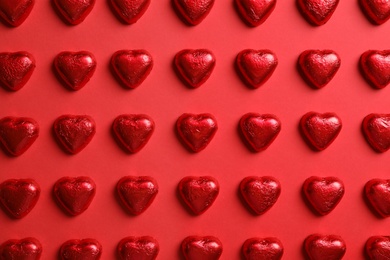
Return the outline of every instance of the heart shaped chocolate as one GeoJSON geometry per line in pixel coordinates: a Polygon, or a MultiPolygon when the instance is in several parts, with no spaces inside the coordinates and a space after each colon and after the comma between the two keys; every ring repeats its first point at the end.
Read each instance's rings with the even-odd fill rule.
{"type": "Polygon", "coordinates": [[[35,3],[35,0],[1,0],[0,3],[0,16],[7,24],[11,26],[16,27],[22,24],[27,18],[31,12],[35,3]]]}
{"type": "Polygon", "coordinates": [[[373,179],[369,181],[368,181],[365,186],[365,195],[369,203],[372,207],[381,217],[385,218],[390,216],[390,180],[378,179],[373,179]]]}
{"type": "Polygon", "coordinates": [[[183,255],[186,260],[201,260],[199,259],[208,260],[218,260],[223,252],[223,246],[221,242],[218,238],[211,236],[190,236],[185,238],[182,242],[181,247],[183,255]]]}
{"type": "Polygon", "coordinates": [[[90,116],[84,115],[63,115],[56,119],[54,123],[54,131],[59,142],[66,151],[72,154],[77,154],[82,150],[89,144],[93,137],[96,131],[95,121],[90,116]]]}
{"type": "Polygon", "coordinates": [[[260,177],[255,176],[251,176],[245,178],[241,181],[239,189],[242,196],[245,201],[250,208],[258,215],[264,214],[266,212],[275,204],[279,197],[281,192],[281,186],[278,180],[272,177],[268,176],[260,177]]]}
{"type": "Polygon", "coordinates": [[[84,21],[85,19],[89,14],[92,10],[95,4],[95,0],[53,0],[57,9],[62,16],[69,24],[73,25],[77,25],[84,21]]]}
{"type": "Polygon", "coordinates": [[[235,0],[236,5],[238,11],[245,22],[251,26],[255,27],[260,25],[265,22],[265,21],[271,14],[275,8],[277,0],[235,0]]]}
{"type": "Polygon", "coordinates": [[[375,24],[380,25],[386,22],[390,17],[390,3],[389,1],[377,0],[360,0],[360,4],[364,12],[369,19],[371,21],[375,24]]]}
{"type": "Polygon", "coordinates": [[[333,78],[339,69],[341,65],[341,60],[338,54],[331,50],[305,50],[299,57],[298,63],[300,71],[305,80],[313,87],[318,89],[322,88],[330,82],[333,78]]]}
{"type": "Polygon", "coordinates": [[[73,216],[79,215],[88,209],[95,195],[96,191],[96,186],[94,182],[91,178],[87,177],[63,177],[56,182],[53,188],[53,193],[58,204],[65,212],[73,216]]]}
{"type": "Polygon", "coordinates": [[[97,240],[93,239],[72,239],[74,240],[69,240],[62,244],[59,254],[61,260],[96,260],[100,259],[102,252],[102,246],[97,240]]]}
{"type": "Polygon", "coordinates": [[[328,22],[329,18],[330,19],[334,12],[339,2],[339,0],[297,0],[298,6],[299,7],[301,12],[306,19],[312,24],[318,26],[323,25],[328,22]]]}
{"type": "Polygon", "coordinates": [[[129,260],[133,259],[142,260],[154,260],[157,258],[159,251],[159,244],[157,240],[151,237],[147,236],[143,236],[141,237],[127,237],[121,240],[118,245],[117,250],[118,255],[120,260],[129,260]]]}
{"type": "Polygon", "coordinates": [[[36,66],[34,57],[30,53],[26,52],[16,52],[12,53],[8,52],[3,52],[5,53],[0,53],[0,85],[6,89],[12,91],[16,91],[20,89],[27,83],[31,76],[36,66]]]}
{"type": "Polygon", "coordinates": [[[36,239],[31,237],[20,239],[21,240],[13,239],[9,240],[0,245],[0,258],[3,260],[39,260],[41,256],[42,252],[42,246],[40,242],[36,239]]]}
{"type": "Polygon", "coordinates": [[[211,10],[214,4],[214,0],[173,0],[174,6],[179,14],[184,20],[184,21],[190,25],[197,25],[202,22],[209,13],[211,10]]]}
{"type": "Polygon", "coordinates": [[[199,152],[206,148],[213,138],[218,128],[217,122],[215,118],[210,114],[191,114],[185,113],[179,117],[176,123],[176,126],[178,134],[184,143],[191,151],[195,152],[199,152]]]}
{"type": "Polygon", "coordinates": [[[281,129],[281,122],[276,116],[269,114],[247,113],[241,119],[239,125],[241,132],[247,143],[254,151],[259,152],[264,150],[268,148],[278,135],[281,129]]]}
{"type": "Polygon", "coordinates": [[[307,179],[306,179],[303,185],[303,191],[306,198],[314,210],[321,215],[326,215],[330,213],[338,204],[342,198],[344,194],[345,190],[344,185],[342,181],[335,177],[321,177],[313,176],[307,179]]]}
{"type": "Polygon", "coordinates": [[[363,133],[367,141],[374,150],[381,153],[386,152],[390,147],[390,114],[370,114],[365,117],[363,121],[362,126],[363,133]]]}
{"type": "Polygon", "coordinates": [[[366,252],[370,260],[386,260],[390,259],[390,237],[388,236],[371,236],[367,241],[365,246],[366,252]]]}
{"type": "Polygon", "coordinates": [[[26,216],[35,206],[39,198],[40,194],[40,187],[34,180],[30,179],[9,179],[0,184],[0,203],[2,207],[8,215],[16,219],[20,219],[26,216]]]}
{"type": "Polygon", "coordinates": [[[325,149],[335,140],[342,128],[342,123],[340,118],[336,114],[332,113],[323,113],[309,112],[301,118],[300,125],[301,131],[308,143],[312,148],[316,150],[321,151],[325,149]]]}
{"type": "Polygon", "coordinates": [[[117,193],[122,203],[129,212],[133,215],[139,215],[145,211],[153,202],[158,192],[158,185],[156,181],[152,177],[148,176],[142,176],[138,177],[134,176],[125,176],[118,181],[116,188],[117,193]]]}
{"type": "Polygon", "coordinates": [[[379,51],[377,50],[369,50],[362,54],[360,60],[360,65],[361,71],[366,80],[371,84],[374,88],[381,89],[387,86],[390,82],[390,50],[379,51]]]}
{"type": "Polygon", "coordinates": [[[214,178],[209,176],[202,176],[198,177],[192,176],[188,176],[181,180],[178,186],[179,193],[182,199],[188,207],[195,215],[199,215],[203,213],[210,208],[216,199],[219,193],[219,185],[218,181],[214,178]]]}
{"type": "Polygon", "coordinates": [[[5,117],[0,120],[0,141],[3,146],[8,153],[13,156],[19,156],[28,150],[38,137],[39,135],[39,127],[38,123],[34,120],[30,118],[22,117],[5,117]]]}
{"type": "Polygon", "coordinates": [[[117,16],[121,19],[120,20],[128,24],[133,24],[137,22],[144,14],[148,8],[150,4],[151,0],[110,0],[110,3],[117,16]]]}
{"type": "Polygon", "coordinates": [[[251,238],[246,240],[242,247],[242,250],[245,260],[278,260],[282,259],[283,254],[284,250],[283,246],[279,239],[271,237],[265,238],[251,238]]]}
{"type": "Polygon", "coordinates": [[[120,50],[113,54],[111,60],[111,64],[114,75],[116,76],[119,82],[128,88],[133,89],[139,86],[147,77],[150,73],[153,67],[153,60],[151,55],[147,51],[143,50],[120,50]]]}
{"type": "Polygon", "coordinates": [[[252,88],[258,88],[262,85],[271,77],[277,66],[278,60],[276,56],[272,51],[268,50],[259,50],[247,49],[242,51],[237,55],[236,62],[239,74],[241,75],[243,80],[246,84],[252,88]]]}
{"type": "Polygon", "coordinates": [[[334,235],[330,235],[312,234],[306,238],[304,244],[304,248],[310,260],[341,260],[346,252],[346,245],[344,241],[340,236],[334,235]]]}
{"type": "Polygon", "coordinates": [[[140,114],[129,114],[118,116],[114,121],[112,128],[116,138],[121,146],[127,151],[131,153],[136,153],[142,149],[147,143],[151,137],[154,131],[155,125],[153,119],[146,115],[140,114]]]}
{"type": "Polygon", "coordinates": [[[192,88],[197,88],[206,82],[210,76],[215,66],[216,60],[214,55],[211,51],[204,49],[194,49],[196,50],[185,49],[176,54],[174,62],[176,70],[183,82],[192,88]]]}

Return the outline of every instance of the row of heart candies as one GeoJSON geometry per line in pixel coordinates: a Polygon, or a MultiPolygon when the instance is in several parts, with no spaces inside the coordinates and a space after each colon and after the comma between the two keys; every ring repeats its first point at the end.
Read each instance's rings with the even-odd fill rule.
{"type": "MultiPolygon", "coordinates": [[[[271,14],[275,8],[277,0],[235,0],[235,6],[242,19],[250,26],[255,27],[261,25],[271,14]]],[[[316,26],[324,25],[331,17],[338,6],[339,0],[297,0],[297,4],[302,15],[312,24],[316,26]]],[[[96,0],[53,0],[55,9],[66,22],[71,25],[77,25],[84,21],[93,9],[96,0]]],[[[190,1],[186,0],[172,0],[175,10],[182,19],[189,25],[197,25],[201,23],[211,11],[215,0],[190,1]]],[[[134,24],[142,17],[149,7],[151,0],[109,0],[110,6],[118,18],[125,24],[134,24]]],[[[26,20],[33,8],[35,0],[0,0],[0,15],[7,24],[15,27],[20,25],[26,20]]],[[[371,22],[378,25],[385,23],[390,18],[390,5],[389,1],[374,0],[360,0],[360,5],[364,12],[371,22]]]]}

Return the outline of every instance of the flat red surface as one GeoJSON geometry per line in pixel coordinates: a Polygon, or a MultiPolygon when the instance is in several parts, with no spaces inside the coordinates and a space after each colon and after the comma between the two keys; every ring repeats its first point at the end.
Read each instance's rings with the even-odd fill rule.
{"type": "Polygon", "coordinates": [[[40,185],[42,190],[40,199],[31,213],[21,220],[13,220],[0,211],[0,243],[12,238],[35,237],[43,244],[43,259],[55,259],[61,244],[71,238],[96,238],[103,246],[102,259],[114,259],[117,242],[127,236],[151,235],[158,240],[161,248],[158,259],[180,259],[180,243],[188,235],[212,235],[218,237],[224,245],[223,259],[239,259],[241,247],[246,238],[272,236],[278,237],[285,246],[284,259],[303,259],[302,246],[305,237],[312,233],[337,234],[345,239],[347,246],[346,259],[364,259],[363,251],[365,242],[371,235],[389,235],[390,219],[379,219],[366,205],[363,198],[363,185],[372,178],[389,178],[389,153],[377,154],[368,146],[361,133],[361,122],[368,113],[389,113],[390,89],[373,90],[359,74],[358,63],[360,55],[368,49],[388,49],[390,40],[390,22],[377,26],[372,25],[363,14],[356,1],[341,1],[331,20],[325,26],[313,27],[299,13],[293,0],[278,2],[275,10],[264,24],[256,28],[247,27],[237,14],[232,1],[217,1],[208,17],[199,26],[189,27],[180,20],[174,11],[169,0],[154,0],[143,17],[134,25],[124,25],[113,15],[106,1],[97,1],[93,10],[83,23],[77,26],[68,26],[59,18],[48,1],[37,1],[29,18],[19,28],[9,28],[0,24],[0,51],[28,51],[36,57],[37,67],[28,84],[18,92],[12,93],[0,90],[0,116],[26,116],[34,118],[41,126],[40,137],[26,153],[15,159],[0,152],[0,182],[12,178],[34,178],[40,185]],[[86,50],[95,54],[98,64],[96,73],[86,87],[77,92],[70,92],[59,83],[52,70],[53,59],[59,52],[86,50]],[[69,217],[57,206],[52,197],[52,185],[63,176],[89,176],[97,183],[97,194],[89,209],[78,217],[69,217]],[[85,150],[74,156],[66,154],[55,142],[52,133],[52,123],[61,114],[88,114],[96,120],[97,133],[85,150]],[[152,72],[142,85],[133,91],[120,86],[109,71],[109,61],[112,54],[119,49],[145,49],[151,53],[155,62],[152,72]],[[156,130],[146,147],[135,155],[126,154],[117,145],[111,135],[111,125],[115,117],[124,113],[142,113],[150,115],[156,122],[156,130]],[[114,195],[115,183],[124,175],[149,175],[157,179],[160,189],[154,202],[146,212],[136,217],[129,216],[119,204],[114,195]],[[332,49],[340,55],[342,62],[341,68],[329,85],[318,91],[307,86],[296,69],[297,57],[305,49],[332,49]],[[251,153],[239,138],[237,127],[240,117],[247,112],[273,113],[282,120],[282,130],[275,142],[263,153],[251,153]],[[305,179],[313,175],[338,177],[345,182],[346,194],[337,207],[329,216],[318,217],[307,207],[301,195],[301,187],[305,179]],[[205,150],[197,154],[189,153],[177,139],[174,129],[176,119],[185,112],[194,113],[210,112],[218,119],[219,129],[214,139],[205,150]],[[279,57],[279,64],[270,80],[258,90],[249,89],[240,81],[233,64],[237,53],[245,48],[270,49],[279,57]],[[184,48],[206,48],[212,50],[218,60],[215,69],[208,81],[198,89],[188,89],[177,77],[172,67],[173,56],[184,48]],[[308,111],[336,112],[343,121],[343,129],[333,144],[323,152],[313,152],[301,138],[298,128],[299,118],[308,111]],[[241,202],[238,195],[238,187],[241,180],[250,175],[271,175],[280,180],[282,187],[281,196],[272,209],[262,216],[253,216],[241,202]],[[211,175],[219,180],[221,190],[215,204],[201,216],[192,216],[178,199],[176,188],[180,179],[189,175],[211,175]]]}

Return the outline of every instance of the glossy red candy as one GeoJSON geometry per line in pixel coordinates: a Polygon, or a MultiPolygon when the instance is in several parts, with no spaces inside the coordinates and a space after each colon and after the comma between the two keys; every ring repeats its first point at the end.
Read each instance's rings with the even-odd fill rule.
{"type": "Polygon", "coordinates": [[[390,1],[378,0],[360,0],[360,4],[368,18],[375,24],[380,25],[386,22],[390,17],[390,1]]]}
{"type": "Polygon", "coordinates": [[[20,219],[26,216],[35,206],[39,198],[40,194],[40,188],[38,184],[34,180],[30,179],[9,179],[0,184],[0,203],[2,207],[6,212],[10,216],[17,219],[20,219]]]}
{"type": "Polygon", "coordinates": [[[56,182],[53,189],[53,192],[59,206],[67,213],[73,216],[79,215],[88,209],[95,195],[96,191],[96,186],[94,182],[91,178],[87,177],[63,177],[56,182]]]}
{"type": "Polygon", "coordinates": [[[341,200],[344,194],[345,190],[344,185],[342,181],[335,177],[321,177],[313,176],[307,179],[306,179],[303,185],[303,190],[306,198],[315,211],[321,215],[326,215],[330,213],[338,204],[341,200]]]}
{"type": "Polygon", "coordinates": [[[284,250],[283,246],[280,240],[276,238],[270,237],[265,238],[251,238],[246,240],[242,247],[242,250],[245,260],[278,260],[282,259],[283,254],[284,250]]]}
{"type": "Polygon", "coordinates": [[[116,188],[117,193],[122,203],[129,212],[133,215],[139,215],[145,211],[153,202],[158,192],[158,185],[155,179],[149,176],[139,176],[141,177],[133,176],[125,176],[118,181],[116,188]]]}
{"type": "Polygon", "coordinates": [[[305,239],[304,246],[305,251],[310,260],[341,260],[345,254],[346,250],[346,245],[344,241],[340,236],[334,235],[330,235],[312,234],[305,239]]]}
{"type": "Polygon", "coordinates": [[[16,27],[22,24],[27,18],[31,12],[33,8],[35,1],[36,0],[1,0],[0,3],[0,16],[7,24],[11,26],[16,27]]]}
{"type": "Polygon", "coordinates": [[[59,142],[66,151],[72,154],[77,154],[82,150],[89,144],[93,137],[96,131],[95,121],[90,116],[84,115],[63,115],[56,119],[54,123],[54,131],[59,142]]]}
{"type": "Polygon", "coordinates": [[[28,150],[38,137],[39,135],[39,127],[38,123],[34,120],[30,118],[22,117],[6,117],[1,119],[0,120],[0,141],[3,146],[10,155],[15,156],[19,156],[28,150]]]}
{"type": "Polygon", "coordinates": [[[73,240],[69,240],[62,244],[59,254],[60,260],[96,260],[100,259],[102,252],[102,247],[100,243],[94,239],[75,239],[73,240]]]}
{"type": "Polygon", "coordinates": [[[89,14],[92,10],[95,4],[95,0],[53,0],[55,4],[55,5],[62,16],[69,24],[73,25],[77,25],[84,21],[85,19],[89,14]]]}
{"type": "Polygon", "coordinates": [[[341,65],[341,59],[337,53],[331,50],[306,50],[299,56],[299,60],[298,62],[300,70],[302,73],[302,75],[309,84],[315,88],[319,89],[322,88],[330,82],[333,78],[339,69],[341,65]]]}
{"type": "Polygon", "coordinates": [[[369,203],[372,207],[380,216],[385,218],[390,216],[390,180],[378,179],[372,179],[366,183],[364,191],[365,191],[365,195],[369,203]]]}
{"type": "Polygon", "coordinates": [[[5,260],[38,260],[41,258],[42,250],[42,246],[40,242],[36,239],[31,237],[20,239],[21,240],[13,239],[9,240],[0,245],[0,259],[5,260]]]}
{"type": "MultiPolygon", "coordinates": [[[[30,53],[22,51],[23,52],[16,52],[12,53],[8,52],[0,53],[0,85],[6,89],[12,91],[16,91],[20,89],[27,83],[31,76],[36,66],[34,57],[30,53]]],[[[1,6],[1,0],[0,3],[1,6]]]]}
{"type": "Polygon", "coordinates": [[[117,250],[118,255],[120,260],[154,260],[157,258],[159,251],[159,244],[157,240],[151,237],[147,236],[140,237],[127,237],[121,240],[118,245],[117,250]]]}
{"type": "Polygon", "coordinates": [[[321,151],[325,149],[335,140],[342,128],[342,123],[340,118],[336,114],[332,113],[323,113],[309,112],[302,117],[300,122],[300,126],[302,133],[312,148],[316,150],[321,151]]]}
{"type": "Polygon", "coordinates": [[[217,122],[215,118],[210,114],[191,114],[185,113],[179,117],[176,123],[176,126],[178,134],[182,140],[189,149],[194,152],[199,152],[206,148],[213,138],[218,128],[217,122]]]}
{"type": "Polygon", "coordinates": [[[84,87],[88,82],[93,75],[96,69],[96,61],[94,56],[92,53],[85,51],[78,52],[62,52],[56,56],[54,62],[54,66],[59,77],[64,82],[66,86],[73,90],[78,90],[84,87]]]}
{"type": "Polygon", "coordinates": [[[113,9],[119,18],[124,22],[128,24],[133,24],[137,22],[144,14],[148,8],[150,4],[151,0],[110,0],[111,5],[113,9]]]}
{"type": "Polygon", "coordinates": [[[362,125],[362,129],[364,134],[367,141],[374,150],[381,153],[386,152],[390,147],[390,114],[368,114],[364,119],[362,125]]]}
{"type": "Polygon", "coordinates": [[[155,129],[155,125],[153,119],[146,115],[140,114],[128,114],[124,115],[120,115],[115,119],[112,127],[116,138],[119,142],[122,147],[127,151],[131,153],[136,153],[140,151],[147,143],[151,137],[155,129]]]}
{"type": "Polygon", "coordinates": [[[388,236],[371,236],[367,241],[365,246],[366,252],[369,258],[369,260],[386,260],[390,259],[390,237],[388,236]]]}
{"type": "Polygon", "coordinates": [[[390,82],[390,50],[379,51],[377,50],[369,50],[362,54],[360,60],[360,65],[362,73],[365,78],[374,88],[381,89],[387,86],[390,82]]]}
{"type": "Polygon", "coordinates": [[[179,193],[182,199],[192,212],[196,215],[200,215],[210,208],[216,199],[219,193],[219,185],[218,181],[214,178],[209,176],[199,176],[201,177],[188,176],[181,180],[178,186],[179,193]]]}
{"type": "Polygon", "coordinates": [[[214,4],[214,0],[173,0],[176,9],[182,18],[190,25],[197,25],[202,22],[209,13],[214,4]]]}
{"type": "Polygon", "coordinates": [[[223,251],[223,247],[221,242],[218,238],[211,236],[189,236],[182,241],[181,247],[185,260],[216,260],[220,259],[220,257],[223,251]]]}
{"type": "Polygon", "coordinates": [[[296,0],[298,1],[298,5],[302,13],[307,20],[314,25],[318,26],[323,25],[328,22],[329,18],[330,19],[334,12],[339,2],[339,0],[296,0]]]}
{"type": "Polygon", "coordinates": [[[194,49],[196,50],[185,49],[176,54],[174,62],[175,66],[180,78],[189,86],[192,88],[198,88],[207,81],[211,74],[215,66],[216,60],[214,55],[211,51],[204,49],[194,49]]]}
{"type": "Polygon", "coordinates": [[[236,5],[239,12],[244,21],[251,26],[255,27],[260,25],[265,22],[265,21],[271,14],[275,8],[277,0],[235,0],[236,5]]]}
{"type": "Polygon", "coordinates": [[[153,60],[151,55],[147,51],[143,50],[120,50],[113,54],[111,60],[111,64],[113,71],[114,75],[118,78],[119,82],[128,88],[133,89],[139,86],[147,77],[150,73],[153,67],[153,60]]]}

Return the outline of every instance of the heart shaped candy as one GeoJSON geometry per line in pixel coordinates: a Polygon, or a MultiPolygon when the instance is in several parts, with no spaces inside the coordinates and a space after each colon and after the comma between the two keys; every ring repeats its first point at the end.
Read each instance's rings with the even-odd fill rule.
{"type": "Polygon", "coordinates": [[[186,260],[218,260],[223,252],[223,246],[221,242],[218,238],[211,236],[190,236],[185,238],[182,242],[181,247],[183,255],[186,260]]]}
{"type": "Polygon", "coordinates": [[[59,255],[61,260],[96,260],[100,259],[102,252],[102,246],[97,240],[93,239],[75,239],[73,240],[69,240],[62,244],[59,255]]]}
{"type": "Polygon", "coordinates": [[[30,118],[22,117],[5,117],[0,120],[0,141],[3,146],[8,153],[13,156],[19,156],[28,150],[38,137],[39,135],[39,127],[38,123],[34,120],[30,118]]]}
{"type": "Polygon", "coordinates": [[[96,191],[96,186],[94,182],[91,178],[87,177],[63,177],[56,182],[53,188],[53,192],[57,202],[60,207],[67,213],[73,216],[79,215],[88,209],[95,195],[96,191]]]}
{"type": "Polygon", "coordinates": [[[369,181],[368,181],[365,186],[365,195],[369,203],[372,207],[380,216],[385,218],[390,216],[390,180],[378,179],[373,179],[369,181]]]}
{"type": "Polygon", "coordinates": [[[36,0],[1,0],[0,3],[0,16],[7,24],[11,26],[16,27],[22,24],[27,18],[31,12],[33,8],[35,1],[36,0]]]}
{"type": "Polygon", "coordinates": [[[237,55],[236,62],[237,67],[240,74],[243,80],[246,84],[252,88],[258,88],[266,82],[271,76],[275,70],[278,64],[278,60],[276,56],[272,51],[268,50],[259,50],[247,49],[242,51],[237,55]]]}
{"type": "Polygon", "coordinates": [[[371,236],[367,241],[365,246],[366,252],[369,257],[370,260],[386,260],[390,259],[390,237],[388,236],[371,236]]]}
{"type": "Polygon", "coordinates": [[[243,198],[250,208],[258,215],[264,214],[266,212],[275,204],[279,197],[281,192],[281,186],[278,180],[272,177],[268,176],[260,177],[255,176],[251,176],[243,179],[240,184],[240,192],[243,198]]]}
{"type": "Polygon", "coordinates": [[[342,123],[340,118],[336,114],[332,113],[324,113],[322,114],[314,112],[309,112],[301,118],[300,125],[301,131],[305,138],[312,147],[316,150],[321,151],[325,149],[335,140],[342,128],[342,123]]]}
{"type": "Polygon", "coordinates": [[[214,55],[211,51],[204,49],[194,49],[196,50],[185,49],[176,54],[174,62],[177,72],[179,76],[184,82],[192,88],[197,88],[206,82],[210,76],[215,66],[216,60],[214,55]]]}
{"type": "Polygon", "coordinates": [[[334,12],[339,2],[339,0],[297,0],[298,5],[302,13],[307,20],[314,25],[318,26],[323,25],[328,22],[329,18],[330,19],[334,12]]]}
{"type": "Polygon", "coordinates": [[[34,180],[30,179],[9,179],[0,184],[0,203],[3,209],[13,218],[20,219],[26,216],[35,206],[39,198],[40,194],[40,187],[34,180]]]}
{"type": "Polygon", "coordinates": [[[201,177],[188,176],[181,180],[178,186],[179,193],[184,202],[195,215],[199,215],[202,214],[211,207],[217,197],[219,193],[219,185],[218,181],[214,178],[209,176],[199,176],[201,177]]]}
{"type": "Polygon", "coordinates": [[[197,114],[199,115],[185,113],[179,117],[176,123],[176,126],[178,134],[184,143],[191,151],[195,152],[199,152],[206,148],[213,138],[218,128],[217,122],[215,118],[210,114],[197,114]]]}
{"type": "Polygon", "coordinates": [[[158,185],[156,181],[152,177],[146,176],[142,176],[138,177],[134,176],[125,176],[118,181],[116,188],[117,193],[122,203],[129,212],[134,215],[139,215],[145,211],[153,202],[158,192],[158,185]]]}
{"type": "Polygon", "coordinates": [[[13,239],[9,240],[0,245],[0,258],[3,260],[39,260],[41,256],[42,252],[42,246],[40,242],[36,239],[31,237],[20,239],[21,240],[13,239]]]}
{"type": "Polygon", "coordinates": [[[147,77],[150,73],[153,67],[153,60],[151,55],[147,51],[143,50],[120,50],[113,54],[111,60],[111,64],[114,75],[118,78],[119,82],[128,88],[133,89],[139,86],[147,77]]]}
{"type": "Polygon", "coordinates": [[[85,51],[79,52],[62,52],[56,56],[54,62],[54,66],[59,77],[65,84],[68,87],[73,90],[78,90],[84,87],[93,75],[96,69],[96,61],[94,56],[92,53],[85,51]]]}
{"type": "Polygon", "coordinates": [[[16,52],[12,53],[8,52],[3,52],[5,53],[0,53],[0,84],[8,90],[12,91],[16,91],[20,89],[27,83],[31,76],[36,66],[34,57],[30,53],[26,52],[16,52]]]}
{"type": "Polygon", "coordinates": [[[247,113],[241,119],[239,125],[241,131],[246,141],[249,145],[254,151],[259,152],[264,150],[268,148],[278,135],[281,129],[281,122],[276,116],[269,114],[247,113]]]}
{"type": "Polygon", "coordinates": [[[90,116],[84,115],[63,115],[56,119],[54,123],[54,131],[59,142],[63,147],[66,151],[72,154],[77,154],[87,146],[92,139],[96,131],[95,121],[90,116]]]}
{"type": "Polygon", "coordinates": [[[214,0],[173,0],[174,6],[181,17],[190,25],[197,25],[202,22],[209,13],[214,4],[214,0]]]}
{"type": "Polygon", "coordinates": [[[390,82],[390,50],[379,51],[377,50],[369,50],[362,54],[360,59],[360,63],[361,71],[366,80],[371,84],[374,88],[381,89],[387,86],[390,82]]]}
{"type": "Polygon", "coordinates": [[[245,260],[279,260],[282,258],[284,250],[283,246],[279,239],[271,237],[265,238],[251,238],[246,240],[242,246],[242,250],[245,260]]]}
{"type": "Polygon", "coordinates": [[[155,125],[153,119],[146,115],[138,114],[129,114],[125,115],[120,115],[115,119],[112,127],[116,138],[119,142],[122,147],[127,151],[131,153],[136,153],[142,149],[147,143],[151,137],[154,131],[155,125]]]}
{"type": "Polygon", "coordinates": [[[365,13],[369,19],[371,21],[375,24],[380,25],[386,22],[390,17],[390,3],[389,1],[377,0],[360,0],[360,4],[365,13]]]}
{"type": "Polygon", "coordinates": [[[137,22],[144,14],[148,8],[150,4],[151,0],[110,0],[111,5],[119,18],[124,22],[128,24],[133,24],[137,22]]]}
{"type": "Polygon", "coordinates": [[[85,19],[89,14],[92,10],[95,4],[95,0],[53,0],[57,9],[62,16],[69,24],[73,25],[77,25],[84,21],[85,19]]]}
{"type": "Polygon", "coordinates": [[[368,114],[364,119],[362,125],[362,129],[364,134],[367,141],[375,151],[383,153],[387,151],[390,147],[390,114],[368,114]]]}
{"type": "Polygon", "coordinates": [[[334,235],[330,235],[312,234],[306,238],[304,244],[304,248],[310,260],[341,260],[346,252],[346,245],[344,241],[340,236],[334,235]]]}
{"type": "Polygon", "coordinates": [[[304,194],[308,201],[315,211],[321,215],[326,215],[330,213],[338,204],[342,198],[345,192],[344,185],[342,181],[335,177],[321,177],[313,176],[307,179],[306,179],[303,185],[303,190],[304,194]]]}
{"type": "Polygon", "coordinates": [[[151,237],[147,236],[143,236],[141,237],[127,237],[121,240],[118,245],[117,250],[118,255],[120,260],[130,260],[134,259],[141,260],[154,260],[157,258],[159,251],[159,244],[157,240],[151,237]]]}
{"type": "Polygon", "coordinates": [[[333,78],[339,69],[341,65],[341,60],[338,54],[331,50],[305,50],[299,57],[298,64],[302,75],[309,84],[314,87],[318,89],[322,88],[330,82],[333,78]]]}
{"type": "Polygon", "coordinates": [[[255,27],[260,25],[265,22],[265,21],[271,14],[275,8],[277,0],[235,0],[238,11],[245,22],[251,26],[255,27]]]}

